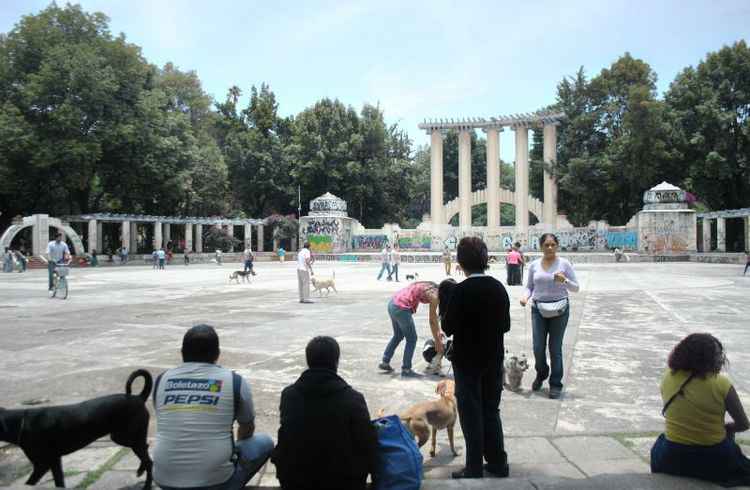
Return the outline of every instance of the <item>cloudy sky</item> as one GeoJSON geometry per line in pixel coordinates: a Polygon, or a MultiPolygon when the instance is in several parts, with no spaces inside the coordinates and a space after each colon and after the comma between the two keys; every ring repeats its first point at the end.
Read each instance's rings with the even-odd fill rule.
{"type": "MultiPolygon", "coordinates": [[[[229,87],[236,84],[247,93],[252,84],[269,83],[279,102],[281,115],[296,113],[323,97],[336,98],[359,109],[365,102],[381,105],[389,122],[399,122],[419,145],[429,141],[415,126],[426,117],[490,116],[518,112],[530,112],[555,101],[556,84],[583,66],[589,75],[597,73],[627,51],[649,63],[659,76],[658,89],[661,94],[683,67],[696,64],[709,52],[741,39],[750,40],[750,0],[677,0],[486,1],[307,1],[261,2],[245,0],[81,0],[84,9],[108,14],[113,33],[124,32],[130,42],[140,45],[147,60],[158,65],[171,61],[184,70],[196,70],[207,92],[222,101],[229,87]]],[[[50,2],[41,0],[0,0],[0,32],[10,31],[21,16],[40,11],[50,2]]],[[[512,134],[503,133],[502,158],[512,161],[512,134]]]]}

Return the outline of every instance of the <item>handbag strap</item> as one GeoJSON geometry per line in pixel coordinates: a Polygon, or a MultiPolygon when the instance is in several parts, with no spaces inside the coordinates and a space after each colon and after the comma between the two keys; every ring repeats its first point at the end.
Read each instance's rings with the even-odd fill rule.
{"type": "Polygon", "coordinates": [[[695,373],[691,373],[691,374],[682,384],[677,392],[668,400],[664,406],[662,411],[662,415],[664,416],[668,408],[677,396],[681,394],[684,396],[684,389],[687,384],[695,377],[695,373]]]}

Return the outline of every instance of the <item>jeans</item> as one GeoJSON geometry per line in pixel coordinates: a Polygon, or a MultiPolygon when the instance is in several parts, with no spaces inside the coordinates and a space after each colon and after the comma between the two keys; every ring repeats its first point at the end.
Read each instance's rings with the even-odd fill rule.
{"type": "MultiPolygon", "coordinates": [[[[241,440],[235,442],[235,451],[239,456],[238,460],[235,464],[235,468],[234,473],[231,478],[224,483],[207,487],[199,487],[204,490],[238,490],[243,489],[255,474],[266,462],[270,456],[274,446],[273,440],[267,434],[256,434],[249,438],[241,440]]],[[[183,488],[179,489],[162,485],[159,485],[162,490],[189,490],[183,488]]]]}
{"type": "Polygon", "coordinates": [[[391,298],[388,304],[388,312],[392,323],[393,331],[393,335],[386,347],[382,360],[384,363],[389,364],[394,354],[395,350],[405,337],[406,343],[402,364],[402,370],[411,369],[412,365],[412,360],[416,345],[417,337],[412,311],[402,309],[396,306],[391,298]]]}
{"type": "Polygon", "coordinates": [[[244,272],[252,271],[253,269],[253,262],[250,260],[245,260],[244,265],[244,272]]]}
{"type": "Polygon", "coordinates": [[[531,307],[533,339],[533,348],[535,360],[535,369],[537,373],[537,378],[543,380],[550,376],[549,386],[562,389],[563,367],[563,360],[562,347],[564,334],[568,321],[570,308],[568,307],[562,315],[554,318],[544,318],[536,307],[531,307]],[[546,355],[547,343],[549,348],[551,369],[551,375],[546,355]]]}
{"type": "Polygon", "coordinates": [[[499,410],[502,391],[501,383],[502,373],[500,360],[483,368],[471,368],[454,366],[454,372],[457,406],[461,428],[464,435],[466,451],[466,469],[468,473],[481,475],[483,471],[483,457],[490,466],[497,468],[504,466],[507,462],[507,454],[504,449],[504,439],[499,410]]]}
{"type": "Polygon", "coordinates": [[[165,260],[164,258],[160,258],[159,261],[159,269],[161,270],[165,268],[165,260]]]}
{"type": "Polygon", "coordinates": [[[749,267],[750,269],[750,262],[748,262],[748,264],[747,262],[744,270],[743,275],[745,275],[748,269],[749,267]]]}
{"type": "Polygon", "coordinates": [[[399,264],[397,263],[395,264],[393,264],[392,267],[391,271],[389,272],[388,279],[390,280],[392,275],[395,275],[395,279],[397,282],[399,281],[398,276],[398,272],[399,264]]]}
{"type": "Polygon", "coordinates": [[[376,280],[380,280],[384,272],[388,272],[389,277],[391,273],[390,264],[386,262],[383,262],[382,265],[380,272],[376,280]]]}
{"type": "Polygon", "coordinates": [[[47,265],[48,265],[48,290],[52,290],[53,288],[53,271],[55,270],[56,266],[55,262],[51,261],[49,261],[47,265]]]}

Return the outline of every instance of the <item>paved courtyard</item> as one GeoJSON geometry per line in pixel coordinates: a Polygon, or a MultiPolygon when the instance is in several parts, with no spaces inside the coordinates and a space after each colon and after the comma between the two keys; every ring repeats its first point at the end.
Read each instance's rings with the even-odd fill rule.
{"type": "MultiPolygon", "coordinates": [[[[257,263],[257,275],[251,284],[229,284],[228,275],[238,264],[169,266],[165,272],[138,266],[73,270],[70,277],[71,293],[68,301],[47,299],[45,271],[34,270],[26,274],[0,274],[0,406],[15,408],[30,400],[48,400],[48,404],[71,403],[106,394],[122,392],[128,373],[142,367],[156,374],[179,363],[181,338],[188,327],[196,323],[210,323],[218,329],[222,351],[220,364],[238,371],[251,382],[257,413],[257,430],[277,435],[279,392],[305,369],[304,346],[314,334],[336,336],[342,348],[340,374],[366,397],[372,415],[383,407],[389,414],[433,396],[437,377],[409,380],[376,371],[391,329],[385,306],[389,296],[407,283],[376,281],[377,265],[318,262],[315,270],[320,277],[335,274],[338,291],[307,305],[298,304],[295,264],[257,263]]],[[[750,331],[747,327],[750,316],[750,276],[744,279],[740,266],[687,263],[580,264],[576,269],[583,290],[572,298],[572,316],[565,339],[565,392],[562,400],[550,400],[542,393],[530,393],[533,368],[525,374],[522,393],[503,392],[502,415],[513,475],[534,474],[543,465],[551,477],[592,478],[603,473],[645,473],[650,442],[663,425],[658,385],[670,348],[689,332],[708,331],[721,338],[729,354],[728,373],[745,403],[750,405],[750,331]]],[[[529,313],[519,305],[521,287],[510,287],[512,327],[505,344],[512,353],[525,353],[533,365],[529,313]]],[[[438,435],[439,456],[433,460],[426,454],[427,475],[440,476],[463,461],[463,441],[459,441],[460,458],[450,458],[445,432],[438,435]]],[[[24,474],[23,458],[7,446],[0,450],[0,485],[7,485],[24,474]]],[[[129,470],[130,455],[102,442],[95,457],[100,465],[115,454],[114,469],[129,470]]],[[[420,280],[443,280],[441,264],[403,264],[401,275],[418,271],[420,280]]],[[[415,369],[426,366],[418,352],[429,333],[426,308],[421,307],[416,317],[419,340],[415,369]]],[[[91,469],[82,462],[77,482],[85,485],[91,469]]],[[[493,264],[490,273],[504,281],[505,268],[493,264]]],[[[399,348],[392,364],[399,367],[403,348],[399,348]]],[[[92,488],[105,488],[106,473],[92,488]]],[[[63,465],[70,472],[73,463],[63,465]]]]}

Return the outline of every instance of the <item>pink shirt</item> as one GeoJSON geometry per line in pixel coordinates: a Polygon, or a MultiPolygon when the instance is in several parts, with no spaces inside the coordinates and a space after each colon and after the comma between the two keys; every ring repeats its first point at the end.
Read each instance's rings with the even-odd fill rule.
{"type": "Polygon", "coordinates": [[[398,308],[412,311],[412,313],[416,313],[419,303],[426,304],[430,302],[429,296],[425,293],[430,289],[434,289],[435,287],[432,283],[426,282],[416,282],[397,292],[392,298],[393,302],[398,308]]]}
{"type": "Polygon", "coordinates": [[[507,263],[509,264],[516,265],[522,262],[522,258],[521,254],[518,251],[514,250],[508,254],[507,259],[507,263]]]}

